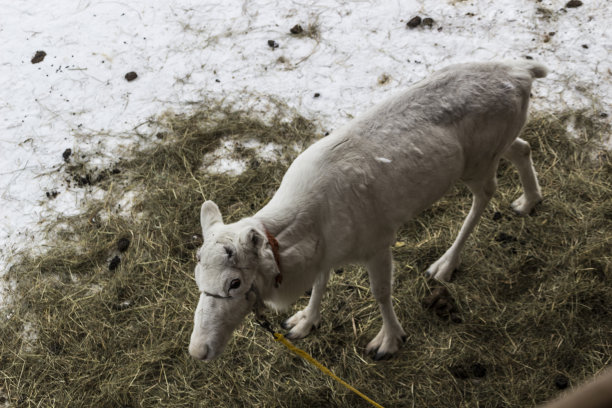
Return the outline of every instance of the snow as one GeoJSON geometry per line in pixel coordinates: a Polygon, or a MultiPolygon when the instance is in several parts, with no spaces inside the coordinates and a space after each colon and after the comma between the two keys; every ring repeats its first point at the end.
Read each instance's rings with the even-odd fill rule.
{"type": "MultiPolygon", "coordinates": [[[[146,119],[168,110],[187,111],[194,101],[225,100],[249,109],[261,109],[261,100],[272,96],[305,115],[316,119],[324,131],[333,130],[378,101],[444,65],[465,61],[532,58],[549,66],[550,75],[534,84],[533,108],[539,110],[585,109],[611,114],[612,92],[612,9],[605,0],[584,0],[582,7],[564,9],[565,1],[542,0],[422,1],[307,0],[297,1],[263,0],[101,1],[49,0],[45,2],[0,0],[0,191],[0,274],[9,267],[15,252],[34,242],[43,224],[58,214],[74,213],[92,193],[82,188],[64,186],[62,153],[68,148],[100,164],[109,163],[139,139],[132,132],[152,133],[146,119]],[[416,15],[433,18],[433,25],[408,28],[405,23],[416,15]],[[288,30],[296,24],[317,29],[311,36],[293,36],[288,30]],[[30,60],[39,49],[47,53],[43,61],[33,65],[30,60]],[[123,76],[133,70],[139,76],[129,83],[123,76]],[[48,200],[45,192],[60,191],[56,199],[48,200]],[[269,47],[268,40],[276,41],[278,48],[269,47]]],[[[237,164],[222,158],[221,168],[233,169],[237,164]]]]}
{"type": "MultiPolygon", "coordinates": [[[[238,144],[233,140],[224,140],[219,148],[203,157],[202,166],[208,172],[214,174],[239,175],[247,169],[248,163],[243,159],[232,157],[235,150],[238,144]]],[[[249,149],[256,151],[259,158],[268,161],[274,161],[281,158],[282,147],[273,143],[263,144],[255,140],[249,140],[240,144],[242,148],[249,149]]]]}

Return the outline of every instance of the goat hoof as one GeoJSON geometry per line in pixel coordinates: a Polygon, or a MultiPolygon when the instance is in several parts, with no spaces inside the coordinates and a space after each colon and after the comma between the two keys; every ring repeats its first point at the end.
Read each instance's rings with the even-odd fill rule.
{"type": "Polygon", "coordinates": [[[432,273],[429,269],[425,271],[424,274],[427,279],[431,279],[433,276],[432,277],[432,273]]]}
{"type": "Polygon", "coordinates": [[[389,360],[393,355],[392,353],[380,352],[376,352],[376,353],[373,358],[376,361],[380,361],[389,360]]]}
{"type": "Polygon", "coordinates": [[[281,327],[286,330],[288,330],[292,328],[294,326],[292,325],[286,320],[285,320],[281,323],[281,327]]]}

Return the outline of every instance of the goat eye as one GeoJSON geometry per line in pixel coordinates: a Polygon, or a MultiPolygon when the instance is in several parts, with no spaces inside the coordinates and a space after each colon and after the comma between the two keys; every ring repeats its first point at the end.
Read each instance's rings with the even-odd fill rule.
{"type": "Polygon", "coordinates": [[[236,289],[240,287],[241,283],[242,282],[238,279],[233,279],[230,284],[230,290],[232,289],[236,289]]]}

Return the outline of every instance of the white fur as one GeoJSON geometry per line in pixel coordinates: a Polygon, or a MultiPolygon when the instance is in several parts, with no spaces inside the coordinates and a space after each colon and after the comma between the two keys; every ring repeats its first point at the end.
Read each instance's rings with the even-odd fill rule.
{"type": "Polygon", "coordinates": [[[313,289],[309,305],[286,321],[290,338],[304,338],[320,320],[320,303],[331,268],[354,261],[366,264],[372,291],[379,305],[383,320],[381,331],[367,346],[367,352],[375,352],[375,359],[388,357],[397,351],[405,334],[391,305],[392,261],[390,248],[401,225],[432,205],[458,180],[462,180],[474,194],[472,207],[454,243],[426,272],[438,280],[448,280],[459,263],[459,254],[496,188],[496,170],[501,157],[509,159],[518,169],[525,193],[512,204],[517,213],[528,214],[542,197],[531,160],[529,144],[517,137],[525,122],[532,80],[547,73],[543,66],[527,61],[516,63],[463,64],[447,67],[368,111],[364,115],[306,149],[290,166],[277,192],[268,204],[253,216],[225,226],[216,204],[207,201],[202,207],[203,247],[200,251],[201,261],[196,268],[196,279],[200,290],[230,297],[223,299],[202,295],[196,313],[190,351],[194,357],[209,360],[221,352],[233,330],[253,306],[252,286],[267,305],[277,309],[287,307],[309,288],[313,289]],[[266,229],[276,237],[280,245],[280,260],[283,282],[278,288],[274,283],[278,270],[265,235],[266,229]],[[233,292],[228,289],[231,279],[241,279],[241,287],[233,292]],[[225,246],[231,246],[235,259],[225,259],[225,246]]]}

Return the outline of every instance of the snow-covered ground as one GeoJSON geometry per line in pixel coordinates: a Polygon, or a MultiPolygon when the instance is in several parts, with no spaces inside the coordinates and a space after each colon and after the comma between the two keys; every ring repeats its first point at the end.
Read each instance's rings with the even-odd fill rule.
{"type": "Polygon", "coordinates": [[[82,0],[0,1],[0,274],[7,268],[15,251],[35,242],[41,224],[58,213],[75,213],[87,193],[80,187],[66,187],[61,170],[64,163],[62,154],[68,147],[76,154],[93,153],[94,160],[110,162],[136,140],[131,131],[153,132],[141,125],[150,117],[171,109],[178,112],[188,110],[192,103],[206,99],[234,101],[243,107],[258,106],[259,96],[277,98],[308,117],[316,118],[323,130],[333,130],[374,103],[443,66],[464,61],[533,58],[548,65],[551,74],[534,85],[533,109],[552,111],[581,108],[612,115],[612,9],[606,0],[586,0],[577,8],[565,8],[566,0],[445,0],[441,1],[391,0],[305,0],[301,1],[259,0],[133,0],[128,2],[82,0]],[[409,28],[406,23],[415,16],[434,19],[432,24],[409,28]],[[44,60],[35,64],[30,61],[38,50],[46,52],[44,60]],[[300,36],[289,33],[297,23],[305,30],[300,36]],[[136,71],[138,78],[127,82],[125,73],[136,71]],[[46,192],[60,192],[54,200],[47,197],[46,192]],[[100,134],[91,140],[82,135],[100,134]]]}

